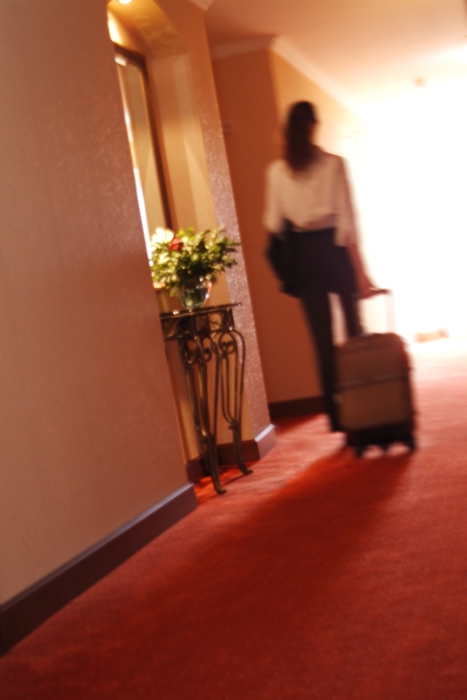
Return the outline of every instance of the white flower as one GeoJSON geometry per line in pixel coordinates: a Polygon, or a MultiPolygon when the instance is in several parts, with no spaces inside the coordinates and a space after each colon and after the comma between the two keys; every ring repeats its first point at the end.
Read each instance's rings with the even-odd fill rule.
{"type": "Polygon", "coordinates": [[[155,232],[151,238],[151,242],[152,241],[157,244],[164,243],[168,243],[172,240],[174,236],[174,232],[171,230],[158,227],[155,232]]]}

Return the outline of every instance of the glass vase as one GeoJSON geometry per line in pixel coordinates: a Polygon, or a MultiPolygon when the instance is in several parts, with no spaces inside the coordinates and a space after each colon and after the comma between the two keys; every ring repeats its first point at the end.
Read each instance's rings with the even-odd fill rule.
{"type": "Polygon", "coordinates": [[[212,283],[203,277],[193,278],[182,285],[179,286],[177,294],[180,302],[185,309],[189,311],[202,307],[206,300],[209,298],[211,289],[212,283]]]}

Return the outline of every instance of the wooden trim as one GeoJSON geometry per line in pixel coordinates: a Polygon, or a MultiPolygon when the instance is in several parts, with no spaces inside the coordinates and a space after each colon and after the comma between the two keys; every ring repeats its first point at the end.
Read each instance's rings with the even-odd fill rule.
{"type": "Polygon", "coordinates": [[[109,536],[29,588],[22,592],[0,607],[0,656],[73,599],[109,573],[159,535],[195,509],[197,504],[193,486],[188,483],[127,524],[120,528],[109,536]]]}
{"type": "Polygon", "coordinates": [[[292,417],[304,415],[315,415],[324,412],[324,400],[322,396],[315,396],[285,401],[269,403],[269,409],[272,420],[276,419],[292,417]]]}

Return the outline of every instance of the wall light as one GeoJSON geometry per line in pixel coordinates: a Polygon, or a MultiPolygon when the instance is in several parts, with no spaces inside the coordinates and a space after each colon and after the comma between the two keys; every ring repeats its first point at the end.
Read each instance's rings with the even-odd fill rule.
{"type": "Polygon", "coordinates": [[[108,28],[110,37],[112,41],[118,44],[122,44],[123,42],[121,36],[114,18],[110,12],[108,12],[108,28]]]}

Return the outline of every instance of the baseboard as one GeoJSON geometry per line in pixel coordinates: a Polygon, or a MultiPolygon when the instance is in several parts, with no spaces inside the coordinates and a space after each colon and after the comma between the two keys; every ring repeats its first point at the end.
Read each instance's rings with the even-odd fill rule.
{"type": "Polygon", "coordinates": [[[262,459],[276,444],[277,440],[275,427],[273,424],[269,424],[260,434],[256,436],[255,441],[259,456],[259,459],[262,459]]]}
{"type": "MultiPolygon", "coordinates": [[[[242,441],[242,453],[245,462],[254,462],[263,458],[276,443],[276,435],[274,426],[271,424],[254,439],[242,441]]],[[[194,484],[207,475],[202,460],[200,456],[191,460],[186,465],[186,471],[188,480],[194,484]]],[[[231,466],[236,464],[235,452],[233,443],[226,443],[218,445],[218,457],[220,470],[226,466],[231,466]]]]}
{"type": "Polygon", "coordinates": [[[269,403],[269,408],[271,419],[275,419],[293,417],[304,415],[315,415],[324,412],[324,400],[322,396],[315,396],[285,401],[269,403]]]}
{"type": "Polygon", "coordinates": [[[201,456],[199,456],[189,461],[185,466],[188,481],[194,484],[199,481],[207,475],[201,456]]]}
{"type": "MultiPolygon", "coordinates": [[[[235,465],[236,461],[235,452],[233,443],[218,444],[218,450],[219,466],[235,465]]],[[[242,453],[245,462],[252,462],[260,460],[258,448],[255,439],[248,440],[242,441],[242,453]]]]}
{"type": "Polygon", "coordinates": [[[192,484],[187,484],[88,550],[15,597],[0,607],[0,656],[26,636],[52,615],[114,569],[147,544],[196,508],[197,503],[192,484]]]}

